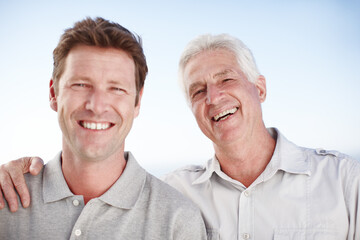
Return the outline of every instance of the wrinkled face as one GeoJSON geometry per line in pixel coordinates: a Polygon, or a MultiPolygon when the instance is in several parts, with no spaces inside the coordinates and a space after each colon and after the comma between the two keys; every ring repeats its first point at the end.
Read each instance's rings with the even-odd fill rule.
{"type": "Polygon", "coordinates": [[[134,61],[122,50],[111,48],[103,48],[91,46],[80,45],[71,49],[65,61],[65,68],[63,73],[59,80],[59,90],[56,97],[51,80],[50,95],[50,104],[53,109],[58,112],[58,119],[63,135],[63,151],[68,151],[80,157],[94,161],[107,158],[115,154],[121,154],[124,148],[124,141],[131,128],[134,118],[138,115],[139,111],[140,103],[135,106],[136,87],[135,82],[135,70],[134,61]]]}
{"type": "Polygon", "coordinates": [[[254,130],[262,124],[261,102],[265,101],[266,89],[265,80],[261,75],[256,84],[249,82],[241,71],[235,55],[226,50],[218,49],[203,52],[190,59],[184,70],[184,83],[191,106],[192,111],[202,132],[217,145],[221,145],[233,143],[239,140],[243,140],[250,136],[254,130]]]}

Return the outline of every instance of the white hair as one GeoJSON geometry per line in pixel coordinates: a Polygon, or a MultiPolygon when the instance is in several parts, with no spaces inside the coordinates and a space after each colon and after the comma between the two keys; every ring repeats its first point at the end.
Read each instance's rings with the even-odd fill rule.
{"type": "Polygon", "coordinates": [[[205,34],[197,37],[188,43],[183,52],[180,59],[179,64],[179,82],[182,89],[188,101],[188,95],[187,91],[185,87],[184,78],[184,70],[189,61],[194,57],[202,52],[211,50],[224,49],[229,51],[234,54],[239,64],[241,70],[249,81],[255,84],[260,74],[256,65],[255,60],[249,48],[240,40],[227,34],[221,34],[217,35],[205,34]]]}

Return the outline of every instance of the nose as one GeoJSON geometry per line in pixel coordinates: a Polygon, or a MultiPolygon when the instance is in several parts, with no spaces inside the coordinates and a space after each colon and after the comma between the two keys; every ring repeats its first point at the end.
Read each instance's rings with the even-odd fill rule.
{"type": "Polygon", "coordinates": [[[206,104],[210,105],[212,104],[216,104],[221,100],[223,96],[223,92],[215,85],[209,85],[207,86],[206,99],[206,104]]]}
{"type": "Polygon", "coordinates": [[[97,89],[95,88],[91,90],[88,95],[88,98],[85,105],[86,110],[92,111],[94,113],[98,115],[99,115],[107,111],[109,107],[109,97],[107,93],[100,89],[97,89]]]}

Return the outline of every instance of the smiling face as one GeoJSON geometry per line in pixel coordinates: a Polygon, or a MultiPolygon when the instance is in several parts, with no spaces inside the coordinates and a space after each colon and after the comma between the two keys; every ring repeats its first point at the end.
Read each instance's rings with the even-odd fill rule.
{"type": "Polygon", "coordinates": [[[124,148],[124,141],[131,128],[134,119],[139,113],[140,102],[135,106],[136,89],[135,80],[135,69],[134,62],[124,51],[113,48],[103,48],[91,46],[79,45],[70,50],[65,62],[65,69],[59,80],[59,90],[55,96],[52,80],[50,84],[50,104],[53,109],[58,112],[58,119],[63,135],[63,152],[68,152],[78,157],[94,161],[108,158],[117,154],[123,154],[124,148]]]}
{"type": "Polygon", "coordinates": [[[216,145],[220,146],[246,140],[250,137],[257,128],[263,127],[261,108],[261,102],[265,101],[266,91],[266,87],[265,80],[261,75],[255,85],[248,81],[242,71],[234,54],[227,50],[218,49],[216,50],[208,50],[201,53],[190,59],[184,69],[184,83],[191,107],[193,113],[202,132],[216,145]]]}

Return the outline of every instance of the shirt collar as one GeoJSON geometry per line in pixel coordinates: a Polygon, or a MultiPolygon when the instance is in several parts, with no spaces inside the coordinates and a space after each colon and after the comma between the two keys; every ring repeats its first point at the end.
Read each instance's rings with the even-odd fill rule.
{"type": "Polygon", "coordinates": [[[212,177],[213,172],[219,171],[217,170],[221,171],[219,162],[218,161],[215,155],[212,159],[208,160],[206,165],[205,167],[205,171],[191,184],[200,184],[206,181],[212,177]]]}
{"type": "MultiPolygon", "coordinates": [[[[131,209],[136,203],[140,196],[145,184],[146,178],[146,172],[137,162],[134,157],[130,152],[125,152],[125,159],[127,159],[127,164],[121,176],[113,185],[109,190],[99,197],[99,199],[115,207],[127,209],[131,209]]],[[[43,194],[45,203],[57,201],[74,195],[70,190],[64,178],[61,167],[61,151],[55,158],[47,163],[44,169],[44,173],[43,194]]]]}
{"type": "Polygon", "coordinates": [[[288,140],[282,135],[278,129],[274,128],[269,128],[268,131],[273,138],[276,139],[276,146],[271,160],[264,172],[265,175],[270,174],[268,175],[272,175],[278,170],[282,170],[289,173],[298,174],[305,174],[310,175],[310,164],[306,154],[305,153],[302,148],[296,145],[288,140]]]}
{"type": "Polygon", "coordinates": [[[61,165],[61,151],[50,161],[46,164],[44,168],[43,185],[43,198],[45,203],[57,201],[74,195],[70,190],[66,182],[62,172],[61,165]]]}
{"type": "MultiPolygon", "coordinates": [[[[310,169],[309,162],[304,152],[301,148],[289,141],[282,135],[278,129],[274,128],[269,128],[267,129],[270,134],[276,141],[276,146],[272,157],[268,165],[260,177],[264,180],[268,179],[275,174],[278,170],[282,170],[289,173],[298,174],[305,174],[310,175],[310,169]]],[[[225,180],[232,183],[239,184],[239,182],[233,179],[228,176],[221,170],[220,165],[218,160],[215,156],[207,162],[204,173],[199,176],[192,184],[200,184],[210,179],[215,171],[219,177],[225,180]]]]}
{"type": "Polygon", "coordinates": [[[146,171],[139,165],[134,157],[130,152],[125,152],[125,159],[127,159],[127,163],[125,168],[121,176],[108,191],[98,198],[103,201],[115,207],[126,209],[130,209],[134,207],[142,192],[145,185],[146,179],[146,171]]]}
{"type": "Polygon", "coordinates": [[[218,175],[221,178],[233,184],[237,188],[244,188],[243,184],[242,184],[238,181],[233,179],[224,173],[221,169],[220,164],[216,156],[214,154],[214,157],[212,159],[208,160],[204,173],[199,176],[192,184],[200,184],[205,182],[211,178],[213,174],[214,173],[218,175]]]}

